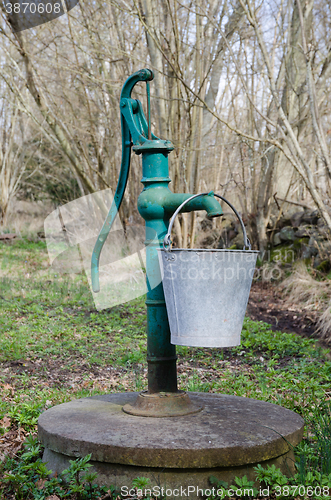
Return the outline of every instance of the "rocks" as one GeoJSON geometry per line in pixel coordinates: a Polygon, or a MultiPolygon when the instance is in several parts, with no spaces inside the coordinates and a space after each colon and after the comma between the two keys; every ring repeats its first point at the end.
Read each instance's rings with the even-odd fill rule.
{"type": "Polygon", "coordinates": [[[304,213],[302,220],[302,221],[312,225],[316,225],[318,221],[319,217],[319,213],[318,210],[306,210],[304,213]]]}
{"type": "Polygon", "coordinates": [[[299,227],[295,234],[296,238],[301,238],[310,237],[311,231],[311,226],[307,226],[305,225],[300,227],[299,227]]]}
{"type": "Polygon", "coordinates": [[[244,246],[244,238],[242,233],[239,233],[231,242],[231,246],[235,245],[237,249],[242,249],[244,246]]]}
{"type": "Polygon", "coordinates": [[[302,211],[296,212],[291,216],[290,220],[293,227],[298,227],[301,225],[303,218],[305,215],[305,211],[301,210],[302,211]]]}
{"type": "Polygon", "coordinates": [[[314,209],[308,209],[292,212],[286,213],[278,220],[275,229],[275,216],[271,216],[271,228],[279,231],[283,228],[289,226],[293,228],[299,228],[303,226],[308,226],[323,225],[324,223],[323,219],[320,218],[319,211],[314,209]]]}
{"type": "Polygon", "coordinates": [[[307,245],[302,245],[301,250],[301,257],[304,259],[309,259],[312,257],[317,255],[318,253],[318,249],[314,246],[309,244],[307,245]]]}
{"type": "MultiPolygon", "coordinates": [[[[311,265],[318,269],[324,270],[328,269],[328,261],[331,269],[331,235],[328,228],[325,223],[324,219],[320,217],[318,210],[310,209],[306,209],[298,210],[297,207],[288,211],[279,220],[277,213],[271,215],[267,229],[267,233],[269,236],[269,242],[266,251],[276,252],[276,256],[280,255],[280,261],[284,264],[291,264],[294,260],[301,259],[309,260],[311,265]],[[291,254],[291,262],[286,258],[291,254]]],[[[230,216],[223,219],[221,232],[219,229],[211,230],[210,222],[206,223],[206,227],[201,227],[209,233],[204,235],[202,248],[216,248],[223,249],[228,248],[235,249],[242,249],[244,244],[241,228],[236,218],[230,216]]],[[[250,217],[249,222],[245,221],[246,227],[253,242],[256,243],[257,236],[256,229],[250,217]]]]}
{"type": "Polygon", "coordinates": [[[270,221],[269,231],[272,235],[272,247],[282,248],[283,247],[292,248],[295,252],[297,258],[301,258],[307,260],[312,260],[312,265],[318,269],[328,269],[327,261],[331,263],[331,236],[323,218],[321,218],[318,210],[308,209],[285,213],[277,222],[274,215],[270,221]]]}
{"type": "Polygon", "coordinates": [[[217,248],[219,249],[223,249],[227,248],[231,245],[229,236],[227,231],[223,230],[217,244],[217,248]]]}
{"type": "Polygon", "coordinates": [[[317,226],[317,232],[321,238],[328,239],[330,238],[330,232],[327,226],[325,225],[319,225],[321,226],[317,226]]]}
{"type": "Polygon", "coordinates": [[[292,227],[288,226],[284,226],[279,233],[279,237],[282,242],[293,242],[295,239],[294,231],[292,227]]]}
{"type": "Polygon", "coordinates": [[[203,248],[215,248],[215,244],[218,240],[218,235],[215,231],[211,231],[201,242],[202,249],[203,248]]]}
{"type": "Polygon", "coordinates": [[[273,237],[273,245],[276,246],[280,245],[282,241],[280,237],[280,233],[275,233],[273,237]]]}
{"type": "Polygon", "coordinates": [[[318,257],[315,259],[314,266],[318,271],[325,273],[326,273],[330,272],[331,268],[331,264],[330,260],[323,260],[318,257]]]}
{"type": "MultiPolygon", "coordinates": [[[[197,220],[197,228],[194,248],[207,248],[211,249],[222,248],[228,248],[230,243],[228,236],[228,232],[231,227],[231,221],[224,218],[222,220],[222,226],[221,235],[219,229],[213,227],[213,221],[207,218],[197,220]],[[219,245],[220,240],[224,246],[219,245]]],[[[237,234],[236,232],[234,236],[237,234]]]]}
{"type": "Polygon", "coordinates": [[[281,243],[294,242],[295,240],[295,236],[294,229],[290,226],[284,226],[280,231],[280,232],[274,234],[273,239],[273,245],[276,246],[280,245],[281,243]]]}
{"type": "Polygon", "coordinates": [[[205,232],[205,231],[210,230],[212,230],[213,225],[213,221],[210,219],[206,218],[202,219],[200,224],[201,226],[201,230],[205,232]]]}
{"type": "MultiPolygon", "coordinates": [[[[238,235],[242,234],[241,233],[241,228],[238,228],[238,226],[237,221],[226,219],[224,222],[226,223],[226,227],[224,227],[220,235],[217,246],[218,249],[223,249],[228,248],[231,246],[236,245],[236,241],[234,241],[238,235]]],[[[241,248],[244,246],[242,245],[238,247],[236,248],[241,248]]]]}
{"type": "Polygon", "coordinates": [[[319,242],[320,247],[322,252],[327,255],[330,254],[331,256],[331,242],[330,240],[326,240],[328,241],[319,242]]]}
{"type": "Polygon", "coordinates": [[[236,238],[237,234],[237,232],[233,229],[231,228],[228,233],[228,238],[230,241],[236,238]]]}

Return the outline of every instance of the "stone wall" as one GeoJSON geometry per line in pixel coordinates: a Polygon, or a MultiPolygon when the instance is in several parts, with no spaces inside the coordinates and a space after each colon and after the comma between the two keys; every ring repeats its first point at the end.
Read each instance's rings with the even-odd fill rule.
{"type": "MultiPolygon", "coordinates": [[[[292,261],[301,259],[311,264],[314,268],[324,272],[331,272],[331,236],[326,225],[317,210],[307,209],[298,211],[289,211],[279,218],[273,216],[267,231],[269,239],[269,248],[268,253],[270,260],[273,260],[273,255],[283,256],[291,256],[291,258],[285,257],[292,261]]],[[[243,236],[239,222],[233,216],[227,216],[223,222],[221,230],[213,229],[212,221],[205,219],[200,222],[200,234],[197,246],[204,248],[243,248],[243,236]]]]}

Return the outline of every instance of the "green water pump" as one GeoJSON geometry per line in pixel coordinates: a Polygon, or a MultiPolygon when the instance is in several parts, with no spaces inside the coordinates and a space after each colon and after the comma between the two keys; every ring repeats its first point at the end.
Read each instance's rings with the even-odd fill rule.
{"type": "MultiPolygon", "coordinates": [[[[107,217],[102,227],[93,251],[91,266],[92,285],[94,292],[99,292],[99,263],[101,251],[121,205],[129,174],[131,149],[138,155],[142,155],[142,182],[144,188],[138,199],[138,208],[140,215],[144,218],[146,227],[146,238],[147,310],[147,351],[148,373],[148,389],[138,397],[136,405],[124,410],[137,415],[162,416],[192,413],[195,409],[186,394],[177,389],[176,347],[170,343],[170,331],[159,267],[157,252],[157,247],[161,247],[168,228],[170,218],[179,206],[193,194],[175,194],[167,187],[171,180],[169,176],[168,155],[175,148],[169,140],[162,140],[155,136],[151,131],[149,82],[155,77],[150,69],[142,69],[129,77],[122,88],[120,103],[122,138],[122,161],[118,183],[112,204],[107,217]],[[148,121],[146,118],[140,101],[131,97],[133,88],[139,82],[147,82],[148,121]]],[[[192,200],[185,205],[184,211],[206,210],[208,217],[218,216],[222,214],[221,206],[211,193],[192,200]]]]}

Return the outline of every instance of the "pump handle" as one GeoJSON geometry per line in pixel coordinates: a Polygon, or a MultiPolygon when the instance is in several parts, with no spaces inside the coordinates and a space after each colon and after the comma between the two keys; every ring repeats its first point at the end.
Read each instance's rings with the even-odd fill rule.
{"type": "MultiPolygon", "coordinates": [[[[100,231],[92,253],[91,264],[91,274],[92,288],[94,292],[100,292],[99,277],[99,264],[101,251],[113,224],[123,199],[124,193],[127,183],[130,167],[131,147],[132,149],[131,134],[128,124],[122,112],[121,113],[122,147],[122,157],[119,178],[112,205],[100,231]]],[[[153,80],[154,75],[151,69],[142,69],[130,76],[124,84],[121,93],[121,101],[127,99],[131,99],[131,94],[134,87],[139,81],[146,82],[153,80]]]]}

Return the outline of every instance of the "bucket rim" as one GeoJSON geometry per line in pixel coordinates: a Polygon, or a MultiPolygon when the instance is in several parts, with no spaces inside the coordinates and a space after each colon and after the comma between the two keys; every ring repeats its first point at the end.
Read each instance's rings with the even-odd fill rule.
{"type": "Polygon", "coordinates": [[[164,253],[170,254],[173,252],[183,251],[188,252],[207,252],[211,253],[220,252],[243,253],[247,254],[248,253],[254,253],[258,254],[260,250],[239,249],[209,249],[181,248],[171,248],[171,250],[167,250],[164,248],[157,248],[157,251],[166,252],[164,253]]]}

